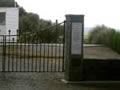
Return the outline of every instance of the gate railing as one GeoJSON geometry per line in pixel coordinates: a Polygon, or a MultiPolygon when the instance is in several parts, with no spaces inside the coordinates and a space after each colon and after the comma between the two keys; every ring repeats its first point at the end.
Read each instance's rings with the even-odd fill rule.
{"type": "Polygon", "coordinates": [[[21,34],[15,35],[11,35],[11,31],[9,29],[9,35],[0,35],[0,49],[1,47],[0,56],[1,60],[0,61],[1,62],[0,67],[0,71],[7,72],[63,72],[64,70],[64,38],[65,22],[61,22],[63,23],[57,24],[55,26],[47,28],[44,29],[39,32],[21,34]],[[61,24],[61,28],[59,30],[58,28],[61,24]],[[54,31],[56,32],[53,32],[54,31]],[[53,33],[50,33],[51,32],[53,33]]]}

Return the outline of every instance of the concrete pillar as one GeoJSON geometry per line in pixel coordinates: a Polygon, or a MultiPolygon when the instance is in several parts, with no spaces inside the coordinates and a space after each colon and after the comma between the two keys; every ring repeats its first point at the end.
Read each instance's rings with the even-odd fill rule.
{"type": "Polygon", "coordinates": [[[83,39],[84,23],[84,15],[66,15],[66,23],[65,27],[66,25],[65,32],[65,76],[64,80],[67,81],[71,81],[69,82],[76,81],[81,81],[83,79],[82,76],[83,71],[82,70],[83,54],[83,39]]]}

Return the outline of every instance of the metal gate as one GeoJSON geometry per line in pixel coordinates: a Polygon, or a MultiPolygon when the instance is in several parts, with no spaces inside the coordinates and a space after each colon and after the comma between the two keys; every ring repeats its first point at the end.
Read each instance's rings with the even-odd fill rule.
{"type": "Polygon", "coordinates": [[[25,33],[23,34],[11,35],[11,31],[9,29],[9,34],[7,35],[0,35],[0,71],[7,72],[63,72],[64,70],[64,34],[65,22],[61,22],[63,23],[57,24],[54,26],[46,28],[42,30],[40,31],[42,32],[25,33]],[[52,30],[55,30],[55,32],[51,34],[52,30]],[[58,29],[59,26],[61,26],[61,30],[60,28],[58,29]],[[53,37],[55,38],[50,38],[53,37]]]}

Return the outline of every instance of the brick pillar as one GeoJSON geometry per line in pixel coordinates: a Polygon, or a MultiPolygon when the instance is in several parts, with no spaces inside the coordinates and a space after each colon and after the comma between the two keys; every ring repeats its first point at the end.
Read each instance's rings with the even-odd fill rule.
{"type": "Polygon", "coordinates": [[[84,16],[82,15],[66,15],[66,23],[65,27],[66,25],[65,32],[65,76],[64,80],[67,81],[71,81],[69,82],[76,81],[81,81],[83,79],[82,76],[82,71],[83,73],[82,69],[83,55],[83,39],[84,23],[84,16]]]}

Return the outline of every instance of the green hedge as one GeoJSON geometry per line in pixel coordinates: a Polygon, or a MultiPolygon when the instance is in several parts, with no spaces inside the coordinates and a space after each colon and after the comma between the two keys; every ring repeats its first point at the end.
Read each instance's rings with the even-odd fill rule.
{"type": "Polygon", "coordinates": [[[119,53],[120,53],[120,32],[113,30],[112,30],[108,33],[107,38],[104,39],[105,43],[102,43],[109,47],[113,49],[115,51],[119,53]]]}
{"type": "Polygon", "coordinates": [[[115,30],[116,29],[113,29],[101,26],[100,28],[100,26],[95,28],[91,31],[89,39],[90,42],[89,43],[99,44],[103,44],[111,48],[115,51],[119,53],[120,53],[120,32],[115,30]]]}
{"type": "Polygon", "coordinates": [[[113,32],[112,30],[110,33],[109,40],[109,44],[107,45],[117,52],[120,53],[120,32],[116,31],[113,32]]]}

